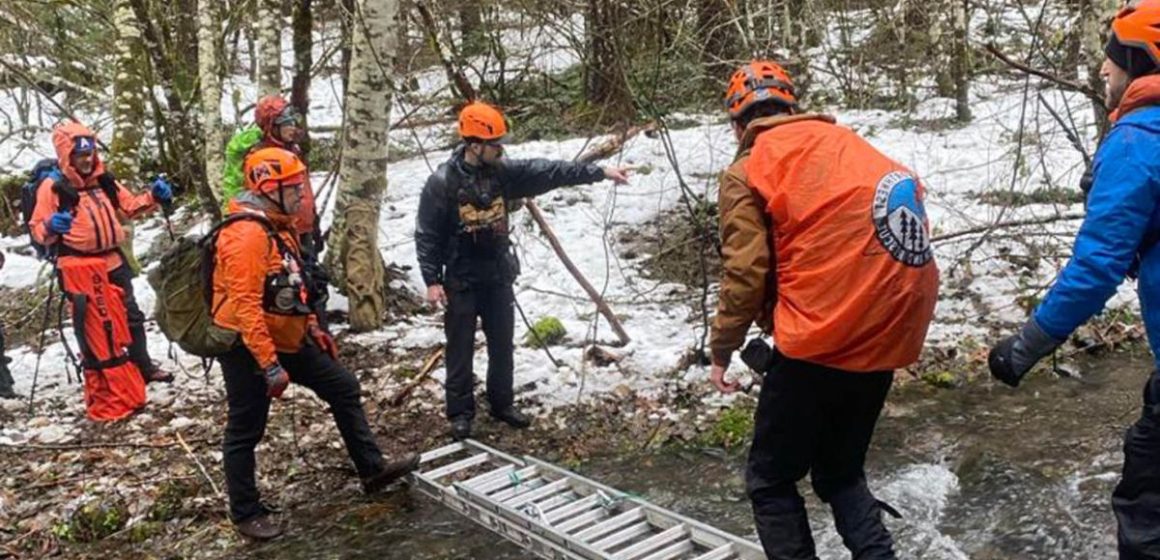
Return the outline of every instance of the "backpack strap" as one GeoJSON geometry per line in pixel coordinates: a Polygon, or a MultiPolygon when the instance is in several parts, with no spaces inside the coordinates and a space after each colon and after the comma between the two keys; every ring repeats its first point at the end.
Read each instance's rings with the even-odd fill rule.
{"type": "Polygon", "coordinates": [[[110,171],[106,171],[96,178],[99,186],[104,192],[109,199],[114,208],[119,211],[121,210],[119,199],[119,188],[114,174],[110,171]]]}
{"type": "Polygon", "coordinates": [[[221,231],[226,227],[234,223],[242,221],[254,221],[261,225],[267,234],[267,238],[274,243],[282,254],[293,254],[302,268],[301,258],[294,254],[281,238],[273,224],[269,219],[259,214],[246,212],[241,212],[228,216],[212,228],[200,241],[202,248],[202,280],[206,305],[211,309],[210,316],[214,317],[221,307],[213,308],[213,277],[216,264],[216,243],[221,231]]]}

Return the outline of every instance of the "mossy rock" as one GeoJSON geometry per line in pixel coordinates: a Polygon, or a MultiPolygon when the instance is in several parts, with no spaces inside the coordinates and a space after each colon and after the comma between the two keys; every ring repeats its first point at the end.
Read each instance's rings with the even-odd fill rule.
{"type": "Polygon", "coordinates": [[[126,506],[120,500],[93,500],[79,507],[70,517],[68,521],[54,526],[52,530],[54,535],[63,540],[73,542],[96,542],[116,533],[124,528],[128,520],[129,514],[126,506]]]}
{"type": "Polygon", "coordinates": [[[538,320],[532,327],[532,329],[525,336],[525,343],[529,346],[535,348],[540,348],[556,344],[562,341],[565,337],[567,332],[561,321],[557,317],[548,316],[538,320]]]}

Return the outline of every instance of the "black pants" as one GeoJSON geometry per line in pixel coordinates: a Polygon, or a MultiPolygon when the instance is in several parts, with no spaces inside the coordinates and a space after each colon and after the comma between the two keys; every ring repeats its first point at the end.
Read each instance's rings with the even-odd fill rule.
{"type": "Polygon", "coordinates": [[[488,349],[487,394],[491,410],[499,411],[511,406],[513,402],[513,364],[514,296],[511,283],[474,284],[464,289],[447,291],[448,304],[445,316],[447,378],[445,387],[447,418],[452,419],[463,417],[474,418],[475,412],[473,359],[474,355],[474,340],[477,318],[481,319],[488,349]]]}
{"type": "Polygon", "coordinates": [[[848,372],[788,358],[775,351],[773,362],[762,385],[755,421],[754,441],[750,451],[746,474],[747,490],[752,502],[759,535],[769,559],[814,559],[816,555],[803,501],[795,484],[809,473],[815,494],[833,510],[836,528],[855,559],[894,558],[891,538],[881,521],[882,504],[873,498],[866,486],[864,468],[865,459],[875,426],[893,379],[893,373],[888,371],[865,373],[848,372]]]}
{"type": "Polygon", "coordinates": [[[1123,448],[1125,461],[1121,480],[1113,492],[1112,504],[1118,523],[1119,552],[1121,560],[1160,560],[1160,372],[1153,372],[1144,388],[1144,403],[1142,415],[1133,426],[1126,431],[1123,448]]]}
{"type": "Polygon", "coordinates": [[[128,349],[130,358],[138,367],[143,376],[147,376],[154,371],[155,367],[148,350],[145,328],[145,315],[141,310],[135,298],[132,283],[134,275],[128,264],[123,264],[108,274],[109,281],[123,290],[124,295],[123,299],[127,315],[127,321],[132,341],[128,349]]]}
{"type": "MultiPolygon", "coordinates": [[[[232,520],[239,522],[263,513],[255,480],[255,448],[264,435],[270,403],[264,377],[256,361],[243,345],[220,357],[227,392],[228,419],[223,442],[223,459],[232,520]]],[[[361,404],[360,384],[356,377],[329,356],[309,344],[295,354],[278,353],[278,359],[295,383],[309,388],[328,404],[349,455],[361,477],[370,477],[383,469],[383,458],[371,431],[361,404]]]]}

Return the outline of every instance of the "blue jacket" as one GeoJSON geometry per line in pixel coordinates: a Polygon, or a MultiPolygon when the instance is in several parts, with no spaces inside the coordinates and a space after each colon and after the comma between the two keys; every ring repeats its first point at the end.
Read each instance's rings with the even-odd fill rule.
{"type": "MultiPolygon", "coordinates": [[[[1118,120],[1098,149],[1093,166],[1093,184],[1088,200],[1087,212],[1076,238],[1072,257],[1035,313],[1034,318],[1046,333],[1063,341],[1082,324],[1101,311],[1123,281],[1146,235],[1160,228],[1160,106],[1150,106],[1131,111],[1118,120]]],[[[1160,353],[1160,251],[1155,243],[1142,254],[1137,287],[1145,325],[1154,357],[1160,353]]]]}

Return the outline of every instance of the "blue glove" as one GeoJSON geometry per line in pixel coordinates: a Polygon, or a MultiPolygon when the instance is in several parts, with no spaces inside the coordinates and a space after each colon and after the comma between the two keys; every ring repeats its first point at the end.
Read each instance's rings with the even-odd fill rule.
{"type": "Polygon", "coordinates": [[[55,234],[60,235],[67,234],[71,229],[73,220],[73,216],[69,213],[65,212],[56,212],[51,217],[48,224],[49,230],[55,234]]]}
{"type": "Polygon", "coordinates": [[[165,177],[162,176],[155,179],[152,183],[152,188],[151,192],[155,200],[156,200],[162,204],[167,204],[173,201],[173,190],[172,186],[165,177]]]}

